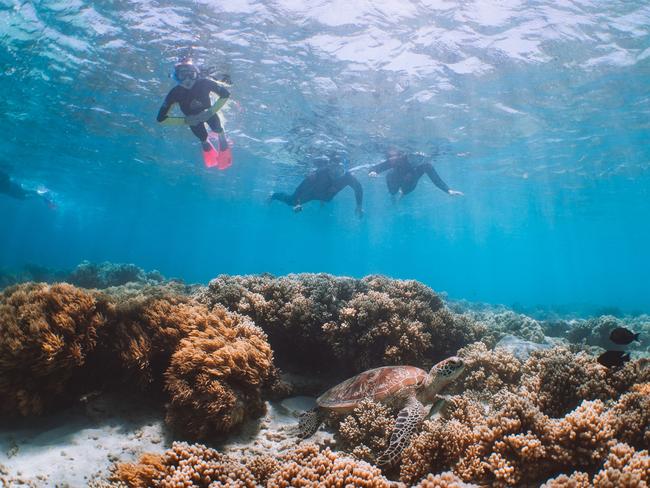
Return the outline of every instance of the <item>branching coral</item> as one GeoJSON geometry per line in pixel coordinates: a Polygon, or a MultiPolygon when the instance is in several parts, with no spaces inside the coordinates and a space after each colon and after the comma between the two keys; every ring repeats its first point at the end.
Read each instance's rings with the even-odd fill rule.
{"type": "Polygon", "coordinates": [[[464,483],[459,477],[450,472],[446,472],[438,475],[430,474],[419,483],[417,484],[416,488],[468,488],[477,487],[477,485],[464,483]]]}
{"type": "Polygon", "coordinates": [[[0,399],[0,413],[29,415],[41,413],[49,406],[63,399],[72,388],[82,386],[79,380],[87,360],[87,355],[95,348],[98,333],[105,325],[106,303],[92,294],[66,284],[49,285],[28,283],[4,290],[0,295],[0,399]]]}
{"type": "Polygon", "coordinates": [[[631,392],[622,395],[611,411],[612,417],[612,425],[616,435],[616,438],[633,446],[639,449],[650,449],[650,383],[642,383],[644,384],[634,385],[631,392]]]}
{"type": "Polygon", "coordinates": [[[347,415],[341,422],[338,429],[342,446],[346,450],[351,451],[355,457],[370,462],[375,462],[378,456],[387,449],[390,436],[394,426],[394,413],[386,405],[367,399],[361,401],[351,414],[347,415]]]}
{"type": "Polygon", "coordinates": [[[597,399],[606,400],[616,398],[620,393],[633,384],[637,376],[633,370],[634,366],[630,365],[617,372],[613,372],[598,364],[593,356],[583,353],[575,354],[564,348],[553,348],[555,349],[534,352],[524,366],[522,382],[527,393],[531,396],[542,411],[551,416],[558,417],[573,409],[583,400],[593,400],[597,399]]]}
{"type": "Polygon", "coordinates": [[[647,450],[641,451],[636,451],[631,447],[623,443],[618,443],[612,447],[607,460],[604,465],[603,469],[594,477],[593,483],[595,488],[647,488],[650,484],[650,456],[647,450]]]}
{"type": "Polygon", "coordinates": [[[368,464],[335,454],[328,449],[321,451],[315,446],[309,445],[302,446],[280,456],[276,461],[266,456],[237,460],[199,444],[191,445],[177,442],[162,456],[144,456],[138,464],[121,464],[116,466],[113,476],[113,481],[125,483],[131,488],[175,488],[179,486],[206,488],[230,487],[235,488],[251,488],[263,485],[269,488],[343,486],[378,488],[390,488],[398,486],[383,477],[380,470],[368,464]]]}
{"type": "Polygon", "coordinates": [[[488,351],[484,343],[478,342],[461,349],[458,353],[465,361],[466,367],[462,377],[451,386],[452,391],[457,390],[472,391],[490,396],[495,394],[505,388],[511,389],[517,386],[521,377],[521,363],[511,354],[503,350],[488,351]]]}
{"type": "Polygon", "coordinates": [[[165,373],[166,388],[172,399],[168,405],[167,418],[168,423],[184,433],[198,439],[203,439],[228,432],[248,418],[263,414],[262,388],[269,380],[274,372],[271,349],[263,332],[242,316],[228,313],[222,308],[215,308],[206,318],[205,328],[192,331],[181,343],[172,357],[170,366],[165,373]]]}

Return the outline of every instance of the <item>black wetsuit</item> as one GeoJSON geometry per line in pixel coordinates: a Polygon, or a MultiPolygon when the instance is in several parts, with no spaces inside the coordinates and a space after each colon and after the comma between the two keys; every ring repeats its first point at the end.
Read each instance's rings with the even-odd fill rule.
{"type": "Polygon", "coordinates": [[[6,173],[0,171],[0,193],[7,195],[14,198],[23,200],[30,196],[36,195],[38,193],[31,191],[25,190],[21,185],[11,180],[10,176],[6,173]]]}
{"type": "Polygon", "coordinates": [[[433,167],[431,163],[421,162],[426,156],[418,154],[408,155],[404,154],[397,157],[389,159],[370,168],[371,172],[381,173],[385,171],[390,170],[386,177],[387,186],[391,195],[395,194],[400,190],[404,195],[413,191],[416,187],[419,180],[423,174],[427,174],[432,182],[440,189],[446,193],[450,190],[449,186],[442,180],[433,167]],[[417,161],[418,164],[414,164],[413,160],[417,161]]]}
{"type": "MultiPolygon", "coordinates": [[[[180,85],[175,86],[168,94],[159,111],[157,118],[158,123],[164,121],[169,111],[174,103],[178,103],[183,114],[186,115],[195,115],[206,109],[211,107],[210,92],[214,92],[221,98],[227,98],[230,94],[226,88],[213,80],[205,78],[196,81],[190,90],[180,85]]],[[[207,140],[208,135],[204,122],[190,127],[193,133],[203,142],[207,140]]],[[[223,129],[218,115],[216,113],[206,121],[211,129],[218,133],[222,133],[223,129]]]]}
{"type": "Polygon", "coordinates": [[[331,201],[334,196],[347,186],[349,186],[354,190],[357,207],[361,208],[363,196],[363,191],[361,185],[357,179],[347,172],[337,177],[332,170],[328,168],[322,168],[307,176],[292,194],[282,193],[274,193],[271,198],[285,203],[292,206],[296,206],[314,200],[325,202],[331,201]]]}

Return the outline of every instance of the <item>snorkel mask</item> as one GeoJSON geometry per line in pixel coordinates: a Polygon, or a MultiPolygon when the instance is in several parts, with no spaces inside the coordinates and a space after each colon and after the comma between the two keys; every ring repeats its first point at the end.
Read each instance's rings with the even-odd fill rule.
{"type": "Polygon", "coordinates": [[[187,80],[194,80],[198,79],[199,75],[199,71],[197,67],[193,64],[191,60],[185,60],[175,65],[174,69],[173,78],[177,83],[181,83],[187,80]]]}

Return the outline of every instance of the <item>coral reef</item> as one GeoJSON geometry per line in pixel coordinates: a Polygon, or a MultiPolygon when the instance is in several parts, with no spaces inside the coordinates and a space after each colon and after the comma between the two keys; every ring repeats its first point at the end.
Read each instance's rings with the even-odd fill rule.
{"type": "Polygon", "coordinates": [[[107,262],[99,264],[91,263],[87,261],[83,261],[66,277],[66,281],[80,287],[102,289],[134,282],[144,284],[156,284],[164,282],[164,278],[158,271],[146,272],[133,264],[118,264],[107,262]]]}
{"type": "Polygon", "coordinates": [[[474,488],[474,487],[478,488],[478,485],[470,484],[466,483],[451,472],[446,472],[436,475],[430,474],[419,483],[416,486],[416,488],[474,488]]]}
{"type": "Polygon", "coordinates": [[[465,370],[461,378],[449,387],[449,391],[473,391],[485,396],[491,396],[506,388],[512,388],[518,384],[522,374],[521,370],[522,364],[518,359],[508,352],[501,349],[488,350],[485,344],[477,342],[459,350],[458,355],[464,359],[466,366],[465,370]]]}
{"type": "Polygon", "coordinates": [[[426,366],[455,353],[458,348],[481,338],[486,329],[466,316],[452,313],[444,307],[440,298],[429,288],[415,281],[392,280],[381,276],[369,276],[360,280],[339,278],[324,274],[301,274],[278,278],[267,275],[238,277],[221,276],[211,281],[209,287],[196,293],[197,300],[211,307],[220,304],[231,310],[247,315],[267,333],[280,365],[288,369],[321,369],[323,364],[340,369],[333,374],[348,375],[377,366],[389,364],[422,364],[426,366]]]}
{"type": "Polygon", "coordinates": [[[177,442],[161,456],[144,455],[138,464],[118,464],[111,479],[125,484],[130,488],[170,488],[179,486],[200,487],[232,487],[251,488],[263,485],[269,488],[338,486],[348,486],[378,488],[391,488],[398,485],[383,477],[380,470],[366,463],[354,460],[334,453],[328,449],[321,451],[314,445],[301,446],[274,459],[267,456],[239,459],[227,456],[199,444],[191,445],[177,442]]]}
{"type": "Polygon", "coordinates": [[[342,448],[351,452],[356,458],[374,463],[379,456],[388,448],[390,435],[393,429],[395,421],[395,413],[386,405],[367,399],[361,401],[351,414],[347,415],[339,424],[338,429],[342,448]]]}
{"type": "Polygon", "coordinates": [[[0,295],[0,401],[0,413],[29,415],[41,413],[58,402],[65,400],[70,391],[80,389],[85,383],[82,378],[88,355],[96,347],[97,337],[106,324],[105,316],[107,304],[92,294],[66,284],[51,285],[29,283],[5,289],[0,295]]]}
{"type": "Polygon", "coordinates": [[[167,422],[179,431],[196,439],[207,439],[231,430],[248,418],[262,415],[265,410],[261,390],[274,374],[272,351],[263,332],[242,316],[228,313],[222,308],[214,308],[208,317],[205,330],[196,329],[183,339],[171,359],[171,364],[165,373],[165,389],[170,395],[171,400],[167,408],[167,422]]]}
{"type": "Polygon", "coordinates": [[[548,415],[558,417],[573,409],[583,400],[607,400],[615,398],[622,392],[626,390],[638,379],[634,363],[630,363],[624,368],[614,371],[605,368],[598,364],[594,357],[583,352],[576,354],[565,348],[553,348],[555,349],[534,352],[529,360],[524,364],[522,383],[527,394],[533,397],[542,411],[548,415]]]}
{"type": "Polygon", "coordinates": [[[618,443],[612,447],[607,460],[604,465],[603,469],[595,476],[593,482],[595,488],[647,488],[650,483],[650,457],[647,450],[641,451],[636,451],[631,447],[623,443],[618,443]]]}
{"type": "Polygon", "coordinates": [[[638,449],[646,449],[650,450],[650,383],[645,383],[632,386],[632,391],[622,395],[612,409],[612,422],[616,438],[638,449]]]}

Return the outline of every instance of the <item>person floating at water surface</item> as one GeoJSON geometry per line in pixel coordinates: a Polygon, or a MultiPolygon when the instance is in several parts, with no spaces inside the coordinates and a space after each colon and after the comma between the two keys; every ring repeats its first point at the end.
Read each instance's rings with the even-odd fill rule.
{"type": "Polygon", "coordinates": [[[307,176],[296,189],[293,194],[278,192],[272,194],[270,199],[280,201],[292,206],[295,212],[301,211],[303,204],[314,200],[318,200],[322,202],[328,202],[332,200],[334,196],[349,185],[354,191],[356,203],[356,214],[361,217],[363,212],[362,208],[363,190],[360,183],[350,172],[346,171],[342,163],[334,163],[318,169],[307,176]]]}
{"type": "Polygon", "coordinates": [[[178,85],[171,89],[167,95],[157,115],[157,121],[166,125],[180,125],[187,124],[195,135],[201,142],[204,153],[204,158],[215,149],[220,152],[228,150],[228,143],[217,112],[224,106],[230,95],[229,91],[221,84],[209,78],[201,77],[201,72],[189,57],[175,65],[173,78],[177,81],[178,85]],[[208,132],[206,128],[206,123],[218,136],[219,148],[213,148],[208,139],[208,132]],[[169,117],[168,114],[172,106],[177,103],[185,117],[169,117]],[[215,93],[219,97],[215,105],[211,104],[210,93],[215,93]]]}
{"type": "Polygon", "coordinates": [[[369,177],[376,177],[381,173],[385,171],[390,171],[386,176],[386,181],[389,192],[393,196],[397,194],[401,197],[411,192],[415,189],[420,178],[425,174],[427,175],[434,185],[446,193],[453,196],[460,196],[465,195],[461,192],[450,188],[440,177],[430,162],[424,162],[426,156],[421,153],[408,154],[391,148],[388,152],[386,160],[370,168],[369,177]]]}
{"type": "Polygon", "coordinates": [[[4,194],[15,199],[24,200],[31,198],[41,198],[47,206],[52,209],[56,209],[56,205],[49,195],[49,190],[33,190],[24,188],[22,185],[12,180],[9,174],[0,169],[0,194],[4,194]]]}

